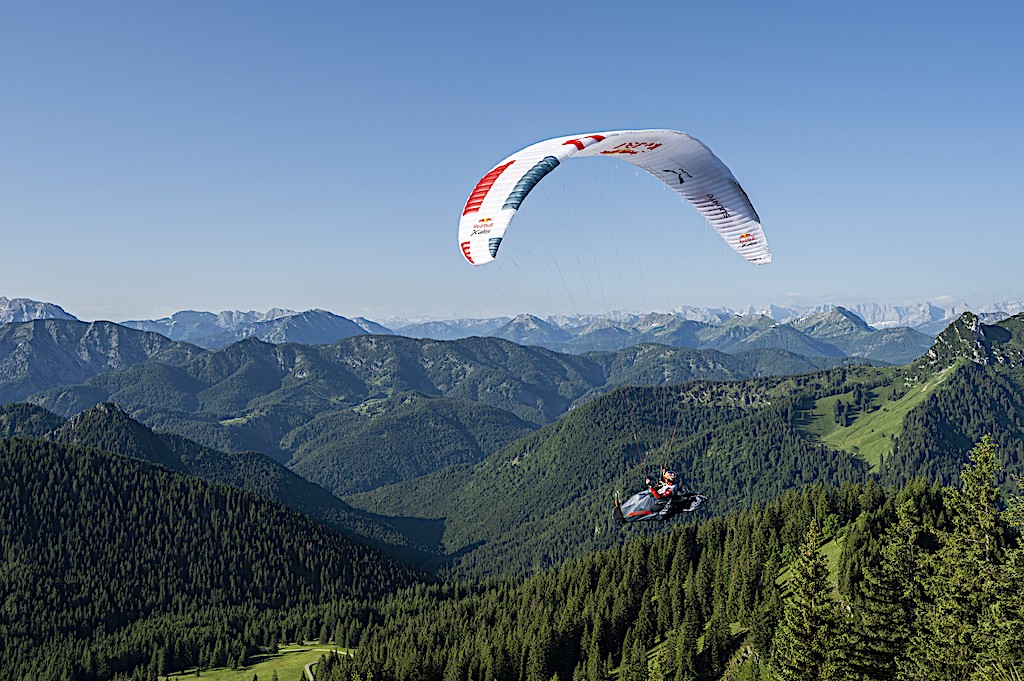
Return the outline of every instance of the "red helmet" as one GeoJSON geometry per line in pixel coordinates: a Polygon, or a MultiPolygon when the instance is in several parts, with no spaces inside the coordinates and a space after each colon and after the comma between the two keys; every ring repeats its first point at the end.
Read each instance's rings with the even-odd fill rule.
{"type": "Polygon", "coordinates": [[[673,471],[667,471],[663,474],[663,478],[666,482],[674,484],[676,479],[676,473],[673,471]]]}

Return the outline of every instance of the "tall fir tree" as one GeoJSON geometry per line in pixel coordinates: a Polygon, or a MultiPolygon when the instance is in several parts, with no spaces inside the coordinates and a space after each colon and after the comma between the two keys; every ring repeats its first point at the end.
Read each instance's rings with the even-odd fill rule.
{"type": "Polygon", "coordinates": [[[968,454],[969,460],[961,475],[961,488],[949,490],[947,505],[952,519],[952,530],[943,538],[941,548],[931,557],[929,573],[924,581],[926,602],[918,609],[918,626],[910,646],[910,660],[905,673],[924,681],[968,681],[995,652],[996,603],[1002,551],[1001,540],[1003,526],[997,506],[999,494],[995,476],[998,468],[995,441],[986,435],[968,454]]]}
{"type": "Polygon", "coordinates": [[[729,655],[730,631],[729,624],[721,614],[714,612],[705,629],[704,638],[703,655],[707,671],[713,676],[718,677],[723,673],[729,655]]]}
{"type": "MultiPolygon", "coordinates": [[[[999,581],[996,592],[995,616],[992,623],[995,654],[994,659],[982,663],[983,673],[993,679],[1006,679],[1017,681],[1024,679],[1024,541],[1020,541],[1024,534],[1024,496],[1018,494],[1010,499],[1001,517],[1016,533],[1018,544],[1006,552],[1005,559],[999,570],[999,581]]],[[[1024,479],[1014,476],[1018,489],[1024,489],[1024,479]]]]}
{"type": "Polygon", "coordinates": [[[917,509],[912,499],[906,499],[896,507],[897,521],[888,527],[883,535],[879,564],[865,567],[861,591],[862,599],[858,605],[853,648],[856,652],[855,669],[871,680],[885,681],[903,678],[908,662],[908,648],[915,631],[917,607],[923,596],[918,541],[921,530],[917,509]]]}
{"type": "Polygon", "coordinates": [[[784,605],[783,616],[775,638],[774,677],[786,681],[807,681],[844,678],[846,670],[842,668],[839,656],[846,624],[838,609],[838,603],[833,599],[826,557],[820,553],[820,529],[817,520],[812,520],[792,570],[789,587],[791,592],[784,605]]]}
{"type": "Polygon", "coordinates": [[[647,651],[643,643],[631,628],[624,639],[622,651],[622,659],[620,665],[619,677],[620,681],[648,681],[647,651]]]}
{"type": "Polygon", "coordinates": [[[676,639],[675,670],[674,681],[689,681],[697,677],[697,651],[698,641],[701,635],[701,628],[697,602],[687,599],[685,612],[681,629],[676,639]]]}

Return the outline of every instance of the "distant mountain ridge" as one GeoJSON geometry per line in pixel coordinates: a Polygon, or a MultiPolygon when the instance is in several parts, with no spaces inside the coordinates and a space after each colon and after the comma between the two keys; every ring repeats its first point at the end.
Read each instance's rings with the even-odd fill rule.
{"type": "MultiPolygon", "coordinates": [[[[1024,299],[1009,298],[1002,301],[978,305],[970,305],[964,302],[940,303],[929,301],[902,305],[875,303],[747,306],[742,308],[681,306],[666,314],[685,320],[715,325],[720,325],[736,317],[761,315],[780,323],[792,323],[798,320],[840,308],[852,313],[877,330],[895,327],[909,327],[933,337],[967,311],[972,311],[988,323],[995,323],[1024,311],[1024,299]]],[[[397,333],[414,336],[432,337],[434,333],[461,334],[452,336],[485,335],[509,321],[509,317],[416,321],[399,319],[383,320],[397,333]]],[[[630,326],[644,313],[615,312],[610,314],[555,315],[543,318],[547,322],[566,330],[579,328],[599,319],[607,319],[619,325],[630,326]]]]}
{"type": "Polygon", "coordinates": [[[921,356],[931,345],[931,337],[911,329],[875,330],[844,308],[832,308],[805,318],[783,324],[764,314],[728,315],[718,311],[697,315],[703,320],[687,319],[679,314],[653,313],[638,315],[616,315],[611,318],[586,315],[575,317],[562,316],[545,318],[525,314],[512,318],[458,320],[397,327],[397,333],[414,337],[441,339],[456,339],[480,335],[502,338],[523,345],[535,345],[559,352],[575,354],[603,351],[615,351],[639,344],[656,343],[683,348],[710,350],[732,353],[761,349],[779,349],[810,357],[858,357],[893,364],[905,364],[921,356]],[[844,324],[825,324],[823,320],[837,316],[848,321],[844,324]]]}
{"type": "Polygon", "coordinates": [[[65,311],[60,307],[51,303],[39,302],[24,298],[16,298],[10,299],[0,296],[0,324],[24,322],[45,319],[65,319],[76,320],[77,318],[65,311]]]}
{"type": "Polygon", "coordinates": [[[218,313],[189,311],[178,312],[167,318],[156,320],[134,320],[123,322],[123,326],[163,334],[169,338],[192,343],[206,349],[218,349],[247,338],[253,338],[277,344],[291,342],[314,345],[331,343],[351,336],[371,333],[391,333],[385,327],[365,319],[351,320],[321,309],[298,312],[280,309],[272,309],[265,313],[228,311],[218,313]]]}
{"type": "MultiPolygon", "coordinates": [[[[592,351],[611,351],[642,343],[660,343],[680,347],[738,352],[758,348],[777,348],[812,356],[835,356],[839,354],[897,364],[913,361],[929,348],[933,337],[967,310],[968,305],[925,303],[908,305],[876,304],[750,307],[745,309],[681,307],[671,313],[625,313],[540,316],[524,314],[517,316],[408,323],[397,319],[386,325],[361,317],[349,319],[321,309],[298,312],[277,308],[262,312],[223,311],[219,313],[183,311],[162,319],[125,321],[123,326],[155,332],[208,349],[218,349],[251,336],[272,343],[326,344],[358,334],[394,334],[439,340],[452,340],[475,336],[491,336],[577,355],[592,351]],[[850,323],[825,327],[821,321],[835,311],[850,323]],[[769,321],[777,327],[769,330],[763,322],[769,321]],[[716,328],[730,329],[722,334],[716,328]]],[[[22,299],[7,302],[9,320],[72,317],[55,305],[22,299]]],[[[992,324],[1024,310],[1024,300],[1010,299],[976,308],[981,321],[992,324]]]]}

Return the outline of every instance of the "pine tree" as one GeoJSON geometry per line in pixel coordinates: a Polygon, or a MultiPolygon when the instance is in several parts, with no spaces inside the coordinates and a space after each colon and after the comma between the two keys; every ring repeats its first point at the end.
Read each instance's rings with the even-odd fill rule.
{"type": "Polygon", "coordinates": [[[590,679],[600,679],[604,678],[606,671],[601,655],[599,636],[596,635],[592,637],[588,651],[586,662],[586,677],[590,679]]]}
{"type": "Polygon", "coordinates": [[[954,525],[931,562],[931,574],[925,579],[925,593],[928,601],[919,611],[919,626],[911,645],[911,661],[906,671],[921,680],[967,681],[996,644],[994,615],[1002,549],[1000,545],[1001,523],[996,505],[999,493],[994,481],[997,468],[995,441],[987,435],[969,453],[969,461],[961,474],[962,488],[949,490],[948,505],[954,525]]]}
{"type": "Polygon", "coordinates": [[[856,669],[867,677],[881,681],[900,678],[899,668],[906,668],[909,643],[915,631],[917,607],[922,598],[922,579],[917,541],[920,531],[920,523],[914,501],[908,499],[897,507],[897,522],[889,527],[883,534],[879,565],[864,568],[864,580],[861,586],[862,601],[858,610],[858,619],[854,634],[854,648],[857,652],[856,669]]]}
{"type": "MultiPolygon", "coordinates": [[[[996,601],[992,635],[994,642],[992,659],[981,664],[989,678],[1018,680],[1024,678],[1024,540],[1024,497],[1018,494],[1010,499],[1001,518],[1018,533],[1018,545],[1007,552],[1004,563],[1000,566],[998,583],[995,597],[996,601]]],[[[1024,488],[1024,479],[1014,476],[1019,490],[1024,488]]]]}
{"type": "Polygon", "coordinates": [[[724,670],[724,664],[728,657],[728,648],[731,631],[728,624],[718,612],[711,617],[705,630],[704,637],[703,655],[705,659],[705,665],[708,671],[715,677],[720,676],[724,670]]]}
{"type": "Polygon", "coordinates": [[[843,643],[842,639],[845,623],[832,596],[826,557],[818,551],[820,544],[820,531],[817,521],[813,519],[792,569],[790,584],[791,593],[785,602],[782,619],[774,642],[775,652],[774,665],[777,677],[785,681],[795,681],[842,678],[843,670],[837,660],[837,647],[843,643]]]}
{"type": "Polygon", "coordinates": [[[684,616],[682,628],[677,639],[675,659],[675,681],[683,681],[696,677],[696,664],[698,640],[701,634],[701,627],[699,620],[698,606],[696,602],[691,603],[687,600],[687,608],[684,616]]]}
{"type": "Polygon", "coordinates": [[[627,633],[623,642],[622,659],[620,664],[619,677],[620,681],[647,681],[648,672],[646,658],[647,650],[631,628],[627,633]]]}

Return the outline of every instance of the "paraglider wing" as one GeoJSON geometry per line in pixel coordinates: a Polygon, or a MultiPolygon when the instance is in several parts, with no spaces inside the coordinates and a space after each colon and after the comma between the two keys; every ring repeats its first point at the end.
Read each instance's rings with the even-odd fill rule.
{"type": "Polygon", "coordinates": [[[582,134],[556,138],[536,143],[517,152],[497,165],[478,182],[464,207],[459,226],[459,245],[464,256],[471,264],[482,265],[495,259],[502,240],[516,212],[532,189],[562,162],[572,157],[603,156],[625,160],[645,170],[662,181],[700,212],[731,248],[751,262],[762,264],[770,262],[771,257],[758,216],[745,192],[731,172],[703,143],[685,133],[672,130],[634,130],[582,134]]]}

